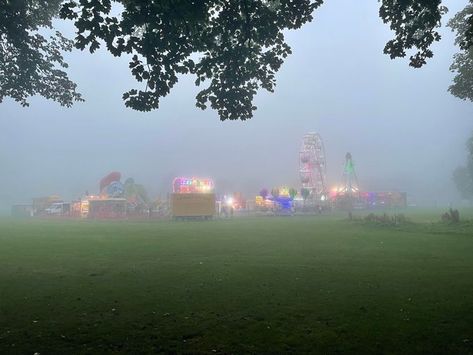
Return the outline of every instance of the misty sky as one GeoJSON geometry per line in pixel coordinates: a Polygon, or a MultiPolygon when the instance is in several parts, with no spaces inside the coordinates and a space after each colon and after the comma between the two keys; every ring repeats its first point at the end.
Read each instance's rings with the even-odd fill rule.
{"type": "MultiPolygon", "coordinates": [[[[87,101],[68,109],[40,98],[30,99],[30,108],[23,108],[9,99],[0,105],[0,209],[6,211],[11,203],[29,202],[31,197],[58,193],[66,199],[78,198],[84,191],[97,192],[99,180],[110,171],[121,171],[124,178],[131,177],[145,185],[153,197],[171,190],[171,180],[176,175],[214,177],[219,192],[241,191],[255,194],[263,187],[286,185],[299,187],[298,157],[302,136],[309,131],[319,132],[324,140],[327,156],[329,186],[335,186],[341,179],[345,153],[352,152],[361,187],[365,190],[405,190],[417,203],[446,203],[459,200],[451,178],[453,169],[465,160],[465,141],[473,130],[473,103],[459,100],[446,92],[453,76],[448,69],[455,51],[451,30],[442,28],[443,40],[434,46],[434,57],[422,70],[409,68],[407,59],[392,61],[381,52],[392,35],[378,16],[378,1],[329,0],[315,14],[315,20],[301,29],[286,34],[293,51],[278,74],[276,92],[272,94],[261,91],[255,100],[258,108],[253,119],[247,122],[233,121],[221,122],[213,110],[202,111],[195,107],[194,77],[183,77],[168,97],[162,99],[160,109],[150,113],[141,113],[125,108],[121,99],[123,92],[137,85],[129,72],[127,58],[117,59],[103,50],[93,55],[76,51],[67,55],[70,75],[87,101]]],[[[448,18],[465,6],[466,0],[444,1],[450,10],[448,18]]],[[[66,34],[72,35],[71,24],[61,22],[60,27],[66,34]]]]}

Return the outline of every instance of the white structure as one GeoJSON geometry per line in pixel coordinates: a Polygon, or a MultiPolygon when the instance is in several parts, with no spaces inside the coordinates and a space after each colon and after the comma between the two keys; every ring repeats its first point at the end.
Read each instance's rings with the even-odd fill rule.
{"type": "Polygon", "coordinates": [[[325,200],[327,196],[326,183],[326,164],[324,144],[320,135],[316,133],[308,133],[303,138],[303,142],[301,147],[299,160],[300,166],[300,170],[299,170],[302,187],[309,190],[310,194],[309,198],[317,200],[325,200]]]}

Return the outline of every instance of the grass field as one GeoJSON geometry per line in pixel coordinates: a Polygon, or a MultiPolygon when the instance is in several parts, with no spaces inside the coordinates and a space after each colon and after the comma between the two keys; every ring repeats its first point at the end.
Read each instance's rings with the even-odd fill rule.
{"type": "Polygon", "coordinates": [[[349,221],[340,216],[239,218],[207,222],[145,222],[31,221],[0,220],[0,354],[68,354],[212,353],[378,353],[473,354],[473,221],[451,226],[433,222],[439,221],[439,212],[418,212],[411,216],[416,223],[393,227],[349,221]]]}

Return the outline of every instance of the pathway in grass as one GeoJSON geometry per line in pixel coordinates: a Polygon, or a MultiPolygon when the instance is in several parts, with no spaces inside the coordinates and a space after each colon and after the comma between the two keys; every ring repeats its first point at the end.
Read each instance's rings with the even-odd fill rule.
{"type": "Polygon", "coordinates": [[[350,222],[337,217],[317,217],[298,218],[252,218],[205,222],[67,222],[29,221],[24,223],[8,220],[0,222],[0,353],[130,353],[162,351],[216,353],[305,351],[370,353],[393,352],[473,353],[473,228],[468,225],[458,228],[433,225],[418,225],[397,229],[350,222]]]}

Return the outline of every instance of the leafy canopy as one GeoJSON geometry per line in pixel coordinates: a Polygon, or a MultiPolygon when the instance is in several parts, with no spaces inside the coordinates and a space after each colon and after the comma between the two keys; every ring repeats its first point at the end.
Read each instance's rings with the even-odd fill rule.
{"type": "Polygon", "coordinates": [[[450,68],[450,70],[456,74],[450,87],[449,90],[453,95],[464,100],[468,100],[473,101],[473,0],[471,0],[469,5],[466,6],[463,10],[458,13],[449,21],[448,25],[456,34],[455,44],[456,44],[460,47],[461,51],[454,55],[454,61],[450,68]]]}
{"type": "Polygon", "coordinates": [[[5,97],[10,97],[24,106],[28,106],[27,97],[38,95],[58,102],[64,106],[71,106],[73,102],[82,100],[80,94],[76,92],[76,84],[69,80],[67,75],[62,69],[67,67],[62,55],[62,51],[70,51],[73,46],[72,41],[66,39],[58,32],[47,38],[39,31],[52,28],[52,18],[58,14],[62,0],[0,0],[0,104],[5,97]]]}
{"type": "Polygon", "coordinates": [[[81,49],[87,48],[92,52],[99,48],[102,40],[113,55],[118,56],[125,54],[131,55],[129,66],[136,81],[145,83],[144,88],[130,90],[123,95],[126,106],[141,111],[148,111],[159,107],[160,98],[166,96],[178,80],[178,75],[190,73],[196,76],[196,86],[205,86],[197,95],[197,106],[203,110],[209,105],[218,112],[222,120],[249,119],[256,108],[253,104],[253,99],[259,87],[274,91],[276,73],[291,50],[284,40],[283,30],[295,29],[312,20],[312,12],[322,4],[322,0],[156,0],[147,1],[135,0],[112,1],[108,0],[68,1],[60,12],[62,17],[74,20],[77,29],[76,46],[81,49]],[[112,3],[119,3],[124,7],[119,16],[112,16],[112,3]]]}
{"type": "MultiPolygon", "coordinates": [[[[94,52],[103,40],[109,51],[116,56],[127,54],[131,55],[130,69],[137,81],[145,83],[141,89],[131,89],[123,95],[126,106],[143,112],[158,108],[160,98],[166,96],[178,80],[178,75],[190,73],[196,76],[196,85],[204,87],[196,96],[198,108],[204,109],[209,105],[216,110],[222,120],[250,119],[256,108],[252,102],[259,87],[272,92],[275,86],[275,75],[291,51],[284,39],[284,30],[296,29],[313,19],[313,12],[322,4],[323,0],[128,0],[81,0],[67,2],[61,13],[62,17],[74,20],[77,30],[76,47],[94,52]],[[119,16],[111,15],[113,2],[124,6],[119,16]]],[[[417,51],[410,58],[410,65],[417,68],[423,66],[433,55],[430,46],[441,38],[436,29],[440,26],[441,17],[448,10],[441,5],[441,0],[382,0],[379,14],[383,21],[394,31],[395,37],[387,43],[384,50],[392,59],[406,56],[406,52],[411,49],[417,51]]]]}
{"type": "MultiPolygon", "coordinates": [[[[196,105],[202,109],[210,107],[216,110],[222,120],[250,119],[256,109],[252,101],[258,89],[262,88],[272,92],[276,84],[275,75],[291,51],[284,37],[284,31],[298,28],[312,20],[314,11],[323,4],[322,0],[77,0],[0,0],[0,101],[8,95],[26,106],[28,96],[41,95],[67,106],[82,99],[62,68],[67,67],[60,52],[71,50],[72,43],[58,33],[47,39],[40,34],[42,28],[52,28],[51,21],[60,9],[61,18],[73,20],[76,28],[75,47],[93,52],[103,44],[115,56],[128,55],[131,73],[141,85],[126,92],[123,96],[126,106],[143,112],[159,108],[160,99],[168,94],[182,74],[193,74],[196,78],[195,84],[202,87],[196,98],[196,105]]],[[[404,57],[411,51],[410,65],[416,68],[422,67],[433,54],[430,46],[441,39],[438,30],[442,16],[447,10],[439,0],[378,0],[381,4],[379,14],[384,23],[389,25],[395,36],[385,45],[384,52],[393,59],[404,57]]],[[[473,18],[471,14],[473,0],[469,0],[471,5],[451,21],[451,26],[457,33],[457,40],[463,52],[456,56],[451,69],[458,73],[450,90],[454,95],[464,99],[472,99],[471,54],[473,39],[473,18]]]]}
{"type": "Polygon", "coordinates": [[[390,24],[390,29],[394,31],[396,37],[387,43],[384,49],[384,53],[389,55],[393,59],[406,56],[406,51],[412,48],[416,48],[417,52],[410,57],[410,66],[417,68],[421,67],[425,64],[427,59],[432,57],[433,53],[430,48],[433,43],[440,40],[441,36],[436,29],[440,26],[441,16],[447,12],[447,8],[441,5],[441,0],[382,0],[381,8],[379,13],[384,23],[390,24]]]}

